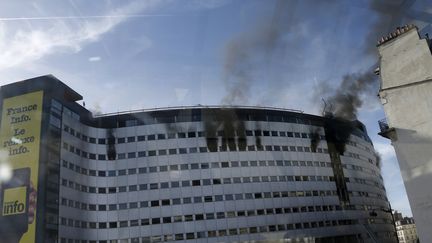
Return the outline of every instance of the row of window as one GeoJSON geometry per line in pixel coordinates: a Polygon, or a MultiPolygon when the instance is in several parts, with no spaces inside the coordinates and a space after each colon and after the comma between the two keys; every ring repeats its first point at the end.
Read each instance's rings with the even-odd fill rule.
{"type": "MultiPolygon", "coordinates": [[[[242,193],[234,194],[214,195],[166,199],[147,201],[139,201],[115,204],[89,204],[64,198],[61,198],[61,205],[83,210],[96,211],[108,211],[123,210],[139,208],[155,207],[186,204],[197,203],[208,203],[213,202],[246,200],[272,198],[302,197],[313,197],[336,196],[338,191],[325,190],[327,191],[319,190],[314,190],[312,191],[291,191],[269,192],[242,193]]],[[[374,197],[381,198],[377,196],[378,194],[356,191],[349,191],[350,196],[374,197]]]]}
{"type": "Polygon", "coordinates": [[[234,194],[215,195],[179,198],[148,201],[133,202],[114,204],[89,204],[64,198],[61,198],[61,205],[83,210],[96,211],[108,211],[123,210],[139,208],[155,207],[186,204],[197,203],[203,203],[223,201],[232,201],[271,198],[301,197],[314,197],[318,196],[322,197],[327,196],[336,196],[338,192],[329,190],[325,191],[320,191],[293,191],[271,192],[242,193],[234,194]]]}
{"type": "MultiPolygon", "coordinates": [[[[193,147],[189,148],[176,148],[155,150],[141,151],[136,152],[136,151],[124,153],[118,153],[115,158],[109,159],[112,160],[129,159],[145,157],[160,156],[182,154],[206,153],[211,151],[206,147],[193,147]]],[[[248,145],[243,151],[263,151],[291,152],[313,152],[311,148],[303,146],[273,145],[248,145]]],[[[65,142],[63,144],[63,149],[64,149],[81,157],[96,160],[107,160],[108,156],[105,154],[98,154],[90,153],[75,147],[65,142]]],[[[328,149],[322,148],[317,148],[316,153],[328,153],[328,149]]],[[[229,147],[219,146],[219,152],[233,151],[227,148],[229,147]]],[[[360,159],[360,155],[356,154],[352,154],[356,156],[349,156],[360,159]]],[[[238,148],[234,151],[240,151],[238,148]]]]}
{"type": "MultiPolygon", "coordinates": [[[[251,227],[234,228],[196,232],[173,234],[166,235],[131,238],[131,243],[148,243],[172,241],[189,240],[204,238],[219,237],[241,235],[274,232],[278,232],[290,230],[309,229],[316,228],[359,224],[358,220],[348,219],[343,220],[330,220],[322,221],[302,222],[286,224],[271,225],[251,227]]],[[[77,240],[81,243],[117,243],[117,240],[101,240],[97,241],[77,240]]],[[[122,243],[129,243],[128,239],[118,241],[122,243]]],[[[108,228],[107,223],[102,223],[101,227],[108,228]]],[[[62,238],[60,243],[66,243],[66,239],[62,238]]]]}
{"type": "MultiPolygon", "coordinates": [[[[117,144],[137,142],[144,141],[149,141],[171,139],[195,138],[200,137],[206,137],[206,133],[203,131],[191,131],[187,132],[167,133],[168,134],[163,133],[146,135],[131,136],[127,137],[109,138],[99,138],[89,137],[85,135],[66,125],[64,125],[64,131],[86,142],[97,144],[117,144]]],[[[315,135],[311,133],[305,133],[282,131],[255,130],[245,130],[245,134],[236,134],[240,131],[235,131],[235,136],[243,135],[244,136],[263,136],[282,137],[303,138],[310,139],[315,138],[315,135]]],[[[216,137],[224,137],[225,133],[222,129],[216,132],[216,137]]],[[[321,140],[325,140],[325,135],[319,135],[321,140]]],[[[349,145],[356,146],[356,142],[351,142],[349,145]]]]}
{"type": "MultiPolygon", "coordinates": [[[[142,226],[174,223],[207,220],[221,219],[230,218],[245,217],[265,215],[286,214],[308,212],[322,212],[342,210],[341,206],[335,205],[324,205],[322,206],[294,207],[292,208],[271,208],[263,209],[222,212],[199,214],[181,215],[165,217],[150,218],[104,222],[89,222],[78,220],[68,219],[61,217],[61,224],[67,226],[81,228],[97,228],[101,229],[108,228],[120,228],[142,226]]],[[[386,223],[390,221],[386,219],[379,219],[386,223]]]]}
{"type": "MultiPolygon", "coordinates": [[[[104,177],[129,175],[151,173],[172,171],[204,169],[219,168],[255,167],[265,167],[269,166],[290,167],[294,166],[297,167],[327,167],[332,168],[331,162],[307,161],[291,161],[287,160],[283,161],[281,160],[275,161],[271,160],[267,161],[263,160],[259,161],[234,161],[218,162],[202,163],[178,164],[145,167],[114,170],[105,171],[105,170],[90,170],[63,159],[62,166],[78,173],[86,175],[104,177]]],[[[344,169],[349,166],[343,165],[344,169]]]]}
{"type": "MultiPolygon", "coordinates": [[[[334,181],[334,176],[297,175],[299,176],[262,176],[242,177],[224,178],[202,179],[164,182],[147,184],[145,183],[125,186],[111,187],[95,187],[83,185],[67,179],[62,178],[62,186],[68,187],[75,190],[84,192],[104,194],[109,193],[114,193],[131,192],[147,190],[167,189],[172,188],[216,185],[227,184],[253,183],[276,182],[295,182],[293,181],[312,182],[322,181],[329,182],[334,181]]],[[[350,178],[345,177],[345,181],[350,183],[350,178]]],[[[380,199],[382,194],[377,194],[380,199]]]]}
{"type": "MultiPolygon", "coordinates": [[[[224,178],[202,179],[164,182],[144,184],[136,184],[127,186],[109,187],[96,187],[86,186],[67,179],[62,179],[62,185],[79,191],[93,193],[100,193],[104,194],[107,193],[128,192],[147,190],[152,190],[174,188],[196,186],[205,186],[227,184],[253,183],[270,182],[304,181],[304,182],[325,181],[329,182],[334,180],[334,176],[324,176],[306,175],[300,176],[262,176],[242,177],[224,178]]],[[[346,181],[350,181],[347,177],[346,181]]]]}
{"type": "MultiPolygon", "coordinates": [[[[332,166],[330,162],[309,161],[299,161],[279,160],[275,161],[271,160],[267,161],[264,160],[260,161],[232,161],[220,162],[202,163],[180,164],[157,166],[134,168],[115,170],[90,170],[63,159],[62,166],[78,173],[86,175],[102,177],[110,177],[130,175],[161,172],[185,170],[205,169],[216,168],[226,168],[249,167],[264,167],[269,166],[290,167],[295,166],[306,167],[327,167],[331,168],[332,166]]],[[[374,185],[382,188],[385,186],[373,180],[357,179],[357,183],[374,185]]],[[[363,171],[363,168],[359,166],[343,164],[342,167],[346,169],[351,169],[363,171]]],[[[367,171],[372,171],[375,176],[376,172],[368,168],[364,168],[367,171]]]]}

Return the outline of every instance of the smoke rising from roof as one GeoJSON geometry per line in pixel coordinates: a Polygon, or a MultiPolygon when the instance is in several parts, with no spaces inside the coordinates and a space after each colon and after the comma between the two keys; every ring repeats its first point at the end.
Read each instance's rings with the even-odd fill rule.
{"type": "Polygon", "coordinates": [[[336,117],[348,120],[356,120],[357,118],[358,111],[361,107],[363,103],[363,98],[372,94],[376,93],[378,81],[377,77],[372,70],[368,70],[364,72],[347,74],[343,78],[341,83],[333,92],[333,93],[327,100],[332,107],[330,111],[336,117]]]}
{"type": "Polygon", "coordinates": [[[224,71],[224,80],[227,93],[221,102],[226,105],[241,104],[247,104],[249,100],[251,86],[254,79],[254,74],[263,64],[262,62],[270,61],[272,53],[285,45],[284,36],[288,33],[289,29],[286,19],[282,19],[286,13],[290,13],[297,1],[280,1],[276,2],[274,13],[270,22],[258,24],[255,28],[248,32],[242,33],[229,41],[225,48],[224,71]]]}
{"type": "MultiPolygon", "coordinates": [[[[378,78],[374,73],[374,68],[378,65],[376,64],[370,68],[363,72],[352,73],[348,73],[344,75],[340,84],[336,89],[321,88],[319,92],[321,93],[321,97],[325,97],[332,108],[329,110],[335,117],[351,120],[356,120],[359,109],[362,107],[364,97],[375,99],[379,84],[378,78]]],[[[373,23],[368,29],[368,31],[364,38],[364,58],[372,56],[375,58],[377,56],[376,43],[380,36],[386,35],[389,31],[396,28],[404,18],[406,9],[412,5],[414,1],[401,1],[386,0],[382,1],[372,0],[369,7],[376,13],[376,18],[373,23]]]]}

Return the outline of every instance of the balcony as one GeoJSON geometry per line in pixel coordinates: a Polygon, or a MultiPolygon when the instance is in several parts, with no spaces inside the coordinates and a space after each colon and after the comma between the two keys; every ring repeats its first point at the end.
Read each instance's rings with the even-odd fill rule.
{"type": "Polygon", "coordinates": [[[386,119],[385,118],[378,121],[378,122],[380,130],[379,135],[388,139],[393,140],[395,139],[395,129],[390,127],[388,124],[386,119]]]}

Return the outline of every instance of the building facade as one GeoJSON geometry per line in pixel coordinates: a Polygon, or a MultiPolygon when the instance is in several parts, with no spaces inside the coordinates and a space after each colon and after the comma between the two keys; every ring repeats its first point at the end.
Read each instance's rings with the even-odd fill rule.
{"type": "Polygon", "coordinates": [[[431,200],[432,194],[429,186],[432,184],[432,152],[430,148],[432,144],[432,114],[430,110],[432,99],[430,95],[432,91],[432,68],[431,39],[420,37],[417,27],[412,25],[399,28],[389,36],[382,39],[379,43],[381,88],[379,94],[388,121],[380,121],[381,135],[390,139],[395,150],[401,171],[410,204],[416,223],[421,242],[432,242],[432,233],[430,229],[432,214],[431,200]]]}
{"type": "Polygon", "coordinates": [[[419,242],[418,236],[417,235],[416,226],[414,222],[413,218],[410,218],[406,217],[402,219],[395,222],[398,238],[400,243],[415,243],[419,242]]]}
{"type": "MultiPolygon", "coordinates": [[[[10,98],[43,90],[43,110],[41,118],[41,133],[36,212],[36,242],[134,243],[143,242],[277,242],[283,240],[287,242],[396,242],[395,231],[378,161],[364,125],[357,121],[352,122],[306,114],[297,111],[255,107],[184,107],[128,112],[95,116],[76,102],[83,98],[53,76],[44,76],[4,86],[0,90],[3,103],[3,118],[14,112],[31,109],[37,106],[16,104],[19,108],[7,106],[10,98]]],[[[11,139],[10,151],[21,147],[23,139],[18,130],[11,139]]]]}

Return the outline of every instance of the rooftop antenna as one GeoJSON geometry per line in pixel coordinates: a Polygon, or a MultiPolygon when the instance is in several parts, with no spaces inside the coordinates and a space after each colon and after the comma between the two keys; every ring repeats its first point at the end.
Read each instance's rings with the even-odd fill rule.
{"type": "Polygon", "coordinates": [[[326,117],[331,117],[333,116],[332,112],[333,106],[330,102],[328,105],[326,101],[323,97],[322,100],[324,104],[323,111],[322,110],[322,115],[326,117]]]}

